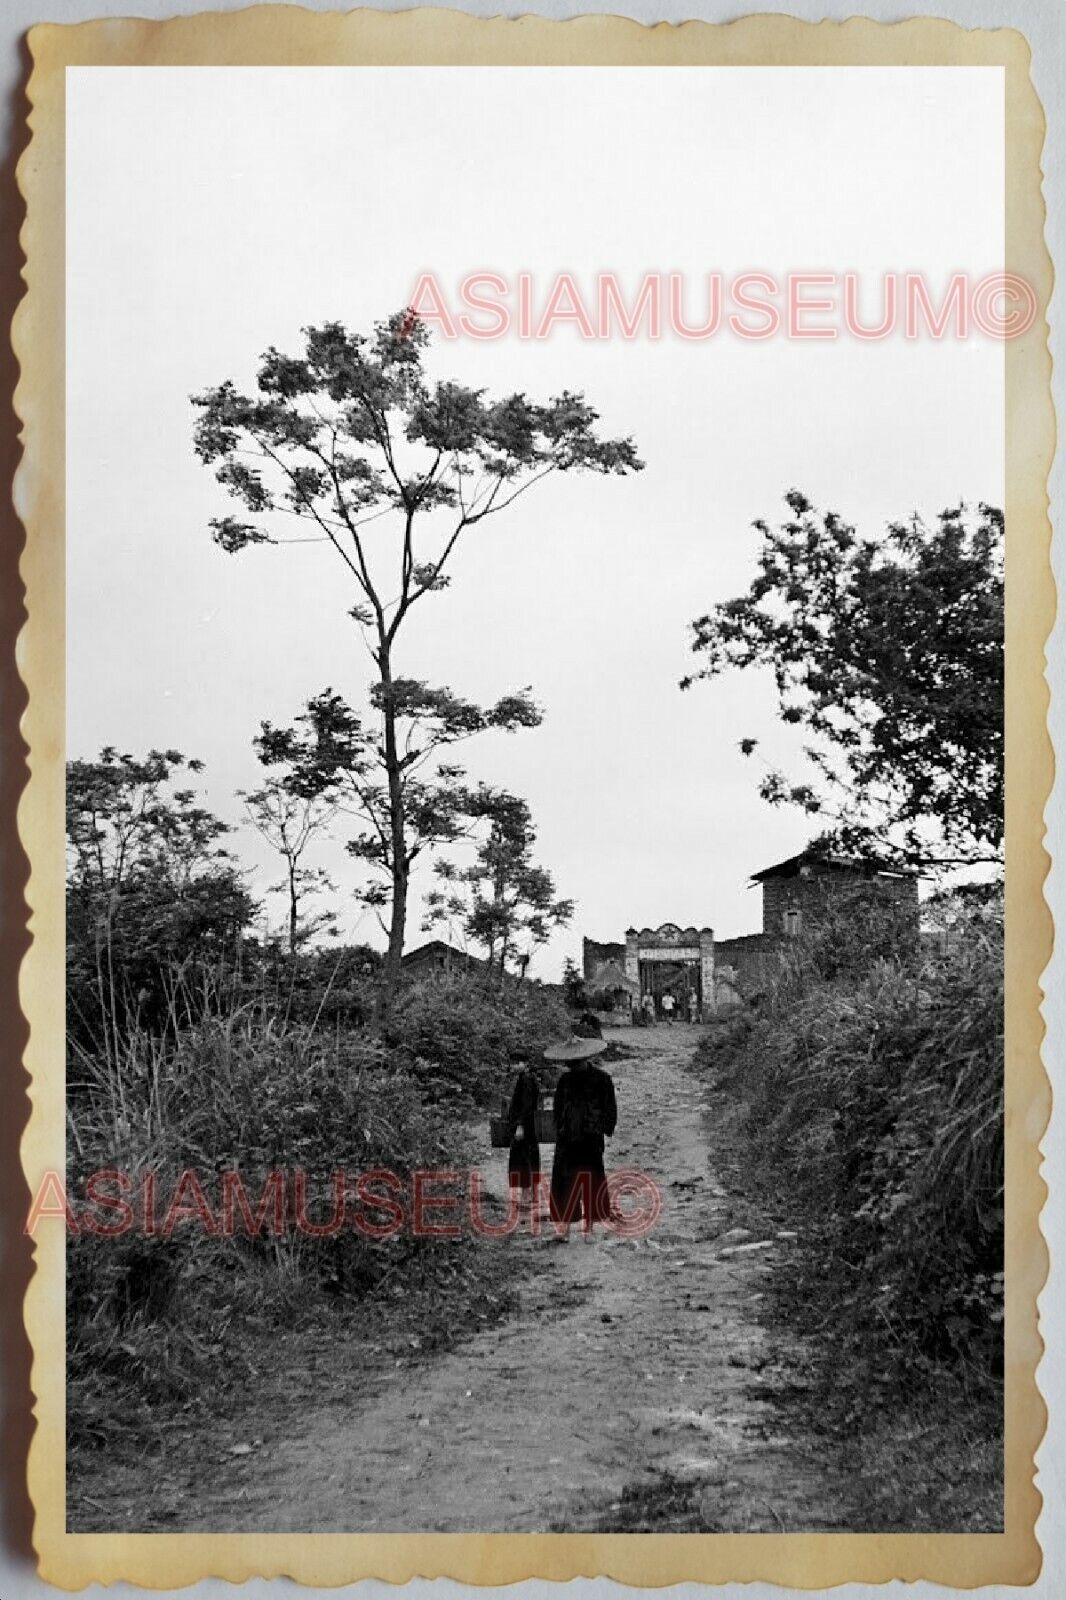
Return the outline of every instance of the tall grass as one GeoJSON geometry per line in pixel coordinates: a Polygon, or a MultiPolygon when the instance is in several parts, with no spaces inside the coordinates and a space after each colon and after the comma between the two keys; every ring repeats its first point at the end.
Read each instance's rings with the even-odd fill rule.
{"type": "Polygon", "coordinates": [[[793,1318],[824,1343],[829,1373],[844,1357],[858,1364],[870,1384],[892,1387],[949,1370],[973,1395],[994,1395],[1002,1377],[1003,1195],[1003,944],[999,906],[963,904],[946,939],[918,946],[902,923],[871,960],[856,910],[836,920],[796,955],[758,1009],[737,1019],[708,1042],[702,1062],[743,1104],[744,1128],[763,1196],[773,1212],[800,1229],[801,1243],[775,1273],[774,1290],[793,1318]]]}
{"type": "MultiPolygon", "coordinates": [[[[270,993],[239,1000],[232,984],[201,978],[193,986],[177,967],[166,975],[167,1006],[153,1028],[124,1016],[100,1038],[72,1035],[68,1047],[68,1193],[81,1198],[92,1173],[117,1169],[129,1178],[136,1211],[145,1174],[154,1174],[160,1223],[182,1172],[192,1169],[217,1213],[221,1174],[238,1170],[253,1210],[270,1171],[304,1172],[311,1217],[332,1213],[331,1174],[388,1169],[405,1183],[416,1170],[449,1170],[467,1162],[470,1112],[509,1088],[508,1059],[515,1047],[541,1048],[566,1026],[559,1002],[534,986],[487,986],[471,976],[410,990],[397,1008],[387,1040],[327,1015],[329,986],[299,1020],[270,993]]],[[[140,1438],[154,1404],[179,1400],[225,1370],[236,1376],[249,1359],[247,1329],[278,1327],[320,1305],[353,1305],[412,1285],[429,1294],[499,1273],[497,1266],[432,1241],[403,1233],[380,1241],[347,1226],[334,1237],[310,1237],[293,1227],[291,1183],[284,1234],[212,1236],[194,1221],[179,1222],[169,1238],[138,1226],[118,1238],[82,1231],[67,1242],[69,1412],[73,1442],[102,1444],[127,1428],[140,1438]]]]}

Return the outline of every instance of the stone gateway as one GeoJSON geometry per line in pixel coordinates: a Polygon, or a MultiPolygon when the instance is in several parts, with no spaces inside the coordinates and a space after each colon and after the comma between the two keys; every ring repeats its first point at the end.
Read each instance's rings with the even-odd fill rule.
{"type": "Polygon", "coordinates": [[[881,907],[912,925],[915,942],[919,936],[918,875],[873,858],[843,857],[811,846],[800,854],[752,873],[751,881],[760,885],[762,896],[762,929],[758,932],[716,942],[713,929],[666,922],[657,927],[627,928],[624,942],[603,943],[586,938],[583,942],[583,975],[588,992],[609,995],[620,1020],[651,995],[658,1015],[667,994],[673,997],[675,1015],[685,1019],[694,1013],[705,1021],[738,1007],[770,982],[790,942],[814,931],[827,916],[858,899],[881,907]]]}

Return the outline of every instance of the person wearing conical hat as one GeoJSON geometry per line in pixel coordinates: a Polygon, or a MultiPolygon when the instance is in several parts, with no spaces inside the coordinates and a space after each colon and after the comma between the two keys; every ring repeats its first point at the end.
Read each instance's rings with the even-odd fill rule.
{"type": "Polygon", "coordinates": [[[561,1226],[560,1240],[568,1238],[570,1222],[582,1217],[587,1234],[596,1220],[609,1222],[610,1202],[604,1166],[605,1139],[613,1135],[618,1120],[614,1084],[609,1074],[593,1064],[593,1058],[608,1048],[602,1040],[576,1038],[545,1050],[545,1059],[563,1064],[564,1069],[555,1090],[554,1109],[556,1140],[550,1191],[550,1212],[553,1222],[561,1226]]]}

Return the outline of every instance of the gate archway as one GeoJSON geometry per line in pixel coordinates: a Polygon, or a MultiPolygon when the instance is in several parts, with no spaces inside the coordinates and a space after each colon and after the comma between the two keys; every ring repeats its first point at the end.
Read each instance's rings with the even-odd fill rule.
{"type": "Polygon", "coordinates": [[[682,927],[672,923],[665,923],[657,928],[626,929],[626,974],[639,987],[641,997],[649,993],[655,997],[657,1010],[663,993],[672,993],[680,1006],[687,1006],[688,995],[695,990],[699,1016],[706,1017],[713,1014],[715,1007],[713,930],[709,928],[682,927]]]}

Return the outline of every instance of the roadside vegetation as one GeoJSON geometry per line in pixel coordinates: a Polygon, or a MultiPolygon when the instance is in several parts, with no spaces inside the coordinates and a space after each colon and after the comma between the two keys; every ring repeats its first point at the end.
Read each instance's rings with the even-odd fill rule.
{"type": "Polygon", "coordinates": [[[988,886],[936,897],[929,905],[930,928],[918,944],[906,924],[861,904],[845,907],[798,947],[776,983],[751,1008],[718,1025],[701,1045],[696,1062],[710,1089],[712,1116],[734,1132],[738,1159],[732,1180],[759,1214],[795,1238],[776,1260],[767,1285],[770,1314],[784,1333],[802,1335],[808,1367],[782,1401],[827,1442],[827,1467],[835,1461],[870,1525],[890,1527],[924,1503],[922,1526],[997,1525],[1001,1517],[1003,1376],[1003,944],[1001,895],[988,886]]]}
{"type": "MultiPolygon", "coordinates": [[[[379,1325],[378,1351],[423,1352],[507,1313],[520,1273],[512,1263],[503,1290],[496,1251],[463,1226],[461,1239],[413,1236],[409,1225],[413,1173],[467,1171],[478,1164],[471,1120],[509,1088],[508,1057],[513,1048],[541,1049],[566,1026],[552,991],[475,975],[401,991],[385,1039],[358,1024],[279,1017],[271,994],[250,992],[247,981],[189,992],[175,974],[172,1005],[163,1027],[122,1032],[109,1055],[78,1047],[70,1089],[67,1191],[82,1224],[67,1250],[68,1425],[73,1481],[92,1474],[92,1453],[142,1439],[169,1409],[213,1414],[232,1408],[285,1333],[301,1327],[311,1340],[379,1325]],[[332,1175],[395,1174],[395,1197],[409,1224],[387,1238],[369,1236],[354,1226],[352,1202],[338,1213],[332,1175]],[[254,1230],[267,1179],[275,1170],[284,1174],[283,1230],[276,1234],[272,1200],[259,1232],[254,1230]],[[294,1173],[303,1173],[305,1222],[328,1229],[343,1214],[344,1227],[316,1238],[294,1225],[294,1173]],[[252,1218],[230,1197],[231,1234],[224,1231],[225,1173],[238,1173],[252,1218]],[[101,1236],[84,1223],[118,1229],[122,1197],[134,1213],[125,1233],[101,1236]],[[84,1204],[88,1178],[105,1170],[124,1177],[97,1182],[98,1204],[84,1204]],[[154,1233],[144,1227],[146,1182],[154,1196],[154,1233]]],[[[357,1207],[373,1223],[388,1222],[388,1214],[357,1207]]],[[[305,1008],[315,979],[302,975],[305,1008]]]]}
{"type": "Polygon", "coordinates": [[[714,603],[691,627],[697,668],[681,687],[738,673],[758,674],[773,685],[780,722],[798,741],[783,765],[764,760],[760,739],[744,737],[739,750],[764,766],[756,787],[763,801],[818,819],[824,852],[919,872],[934,892],[922,905],[923,934],[879,905],[842,905],[804,934],[768,991],[715,1031],[699,1053],[716,1117],[736,1131],[740,1152],[735,1185],[796,1241],[771,1275],[773,1307],[782,1327],[805,1334],[812,1370],[794,1387],[795,1402],[852,1489],[855,1526],[996,1527],[1002,1518],[1004,1049],[1003,986],[1004,518],[995,506],[957,504],[929,522],[913,512],[874,538],[792,489],[781,521],[755,521],[756,562],[748,590],[714,603]]]}
{"type": "Polygon", "coordinates": [[[79,1227],[67,1239],[68,1426],[74,1506],[99,1450],[139,1449],[168,1415],[218,1415],[235,1405],[282,1338],[301,1328],[313,1341],[352,1327],[385,1359],[408,1358],[507,1313],[518,1271],[502,1291],[496,1253],[461,1239],[414,1237],[408,1225],[385,1239],[345,1226],[317,1237],[294,1225],[293,1174],[303,1173],[305,1220],[326,1229],[336,1219],[332,1174],[388,1171],[400,1186],[399,1202],[409,1220],[412,1175],[474,1166],[473,1123],[510,1088],[509,1062],[517,1050],[539,1052],[568,1028],[559,992],[487,964],[419,985],[400,979],[386,1023],[374,1022],[382,956],[367,946],[319,946],[262,931],[245,880],[228,850],[228,830],[196,798],[197,766],[168,751],[138,761],[107,750],[97,762],[72,762],[68,780],[68,1191],[79,1227]],[[274,1232],[273,1200],[257,1217],[270,1173],[285,1174],[281,1233],[274,1232]],[[251,1217],[232,1192],[227,1232],[222,1178],[238,1174],[251,1217]]]}

